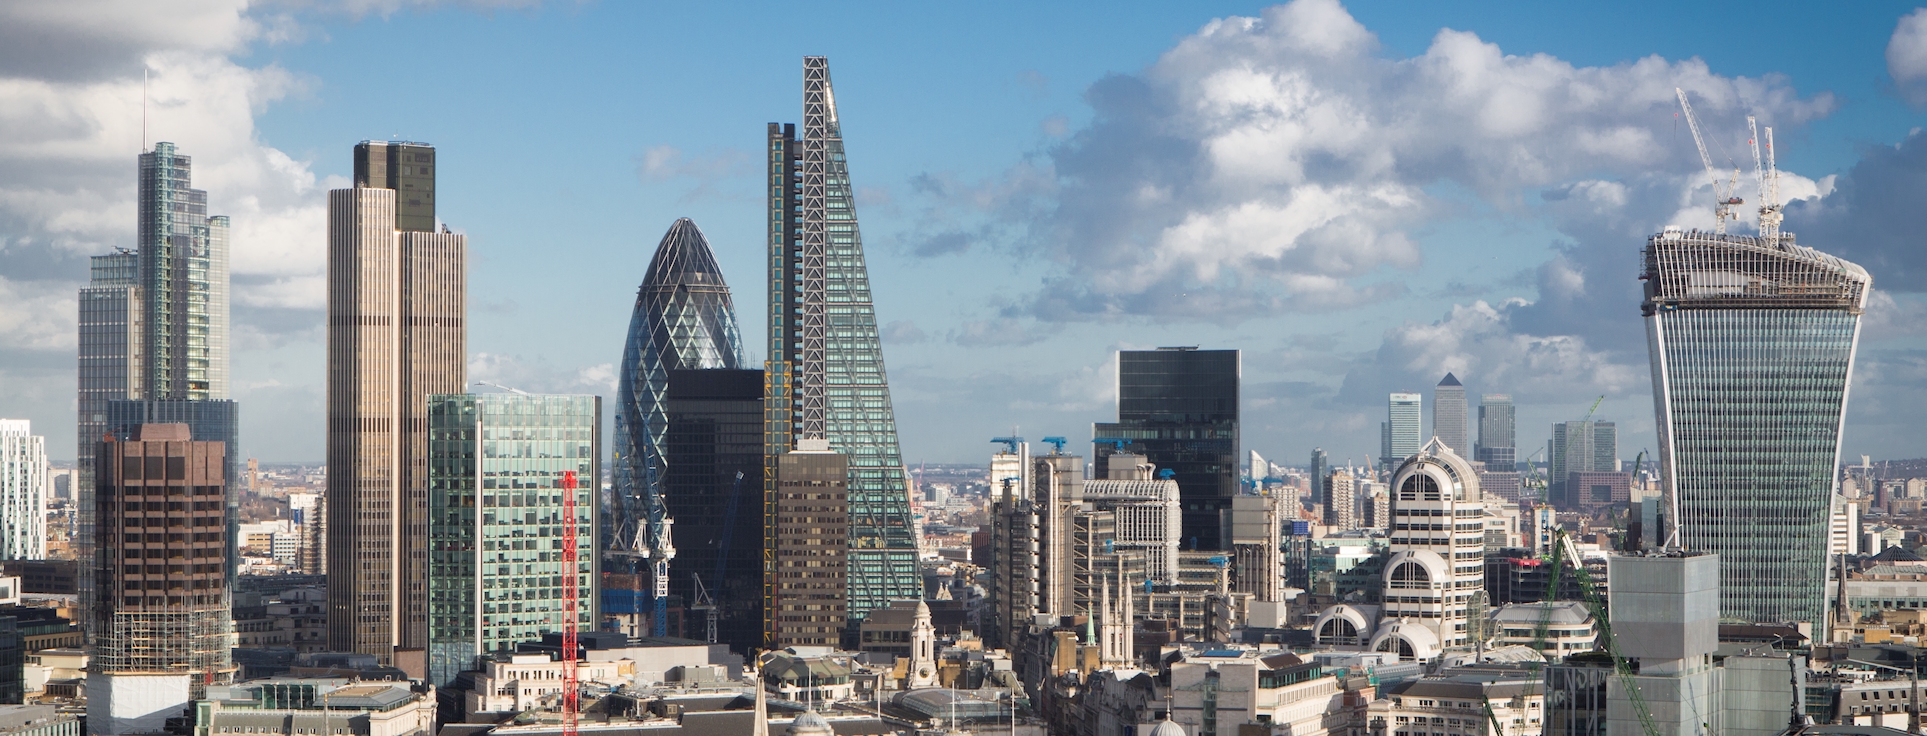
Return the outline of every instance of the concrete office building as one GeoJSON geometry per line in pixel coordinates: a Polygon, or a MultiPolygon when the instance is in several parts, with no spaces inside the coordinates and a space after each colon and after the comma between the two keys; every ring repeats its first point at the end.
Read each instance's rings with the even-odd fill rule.
{"type": "Polygon", "coordinates": [[[0,560],[40,560],[46,558],[47,534],[46,526],[49,467],[43,437],[32,434],[30,420],[0,419],[0,560]]]}
{"type": "Polygon", "coordinates": [[[568,626],[562,575],[576,576],[576,628],[592,632],[598,623],[596,585],[598,566],[594,533],[598,521],[597,483],[601,462],[601,400],[596,396],[500,394],[438,394],[427,398],[429,507],[428,676],[437,687],[452,686],[460,672],[479,669],[483,655],[515,651],[516,645],[568,626]],[[557,549],[562,548],[564,473],[574,472],[579,482],[574,492],[576,570],[568,570],[557,549]]]}
{"type": "Polygon", "coordinates": [[[1568,476],[1573,473],[1618,473],[1616,423],[1585,420],[1554,423],[1547,448],[1548,466],[1548,494],[1551,502],[1563,508],[1576,509],[1588,501],[1590,488],[1569,487],[1568,476]]]}
{"type": "Polygon", "coordinates": [[[1835,491],[1840,439],[1859,328],[1872,278],[1860,266],[1800,245],[1770,222],[1764,238],[1670,230],[1650,238],[1644,253],[1645,316],[1651,357],[1662,485],[1666,496],[1664,538],[1677,537],[1683,548],[1716,552],[1721,558],[1721,615],[1750,622],[1812,622],[1818,628],[1825,623],[1829,505],[1835,491]]]}
{"type": "Polygon", "coordinates": [[[160,724],[211,685],[227,685],[235,672],[230,655],[232,628],[225,564],[227,529],[224,522],[225,449],[219,442],[193,441],[185,424],[152,424],[139,427],[130,438],[103,440],[96,449],[96,513],[100,559],[112,561],[91,571],[94,593],[88,612],[92,647],[87,678],[90,732],[101,734],[158,732],[160,724]]]}
{"type": "MultiPolygon", "coordinates": [[[[612,502],[602,529],[605,547],[625,555],[641,551],[657,554],[666,519],[673,519],[681,537],[698,543],[683,545],[673,565],[681,572],[670,581],[671,594],[695,602],[694,580],[700,578],[719,608],[719,637],[742,651],[761,643],[762,470],[763,374],[746,368],[732,297],[706,238],[692,220],[677,219],[659,243],[638,290],[622,358],[616,404],[612,502]],[[718,554],[728,557],[718,568],[718,554]]],[[[631,562],[618,572],[643,575],[647,562],[631,562]]]]}
{"type": "Polygon", "coordinates": [[[355,147],[355,187],[329,192],[328,275],[327,541],[330,649],[368,654],[417,675],[425,674],[428,575],[427,396],[465,391],[465,235],[433,231],[432,181],[437,152],[425,144],[366,142],[355,147]]]}
{"type": "Polygon", "coordinates": [[[1200,350],[1194,347],[1166,347],[1153,350],[1127,350],[1117,353],[1118,391],[1118,422],[1093,424],[1093,437],[1099,440],[1093,460],[1102,467],[1110,453],[1125,452],[1142,456],[1162,471],[1170,471],[1180,487],[1184,544],[1186,549],[1223,550],[1221,516],[1238,492],[1240,356],[1237,350],[1200,350]]]}
{"type": "Polygon", "coordinates": [[[1415,393],[1390,393],[1388,400],[1388,419],[1381,424],[1382,446],[1380,461],[1381,469],[1388,472],[1394,470],[1408,457],[1417,453],[1421,444],[1420,427],[1422,408],[1422,395],[1415,393]]]}
{"type": "Polygon", "coordinates": [[[1467,437],[1468,405],[1464,387],[1454,374],[1448,372],[1435,387],[1434,392],[1432,434],[1443,442],[1462,458],[1474,459],[1473,449],[1467,437]]]}
{"type": "Polygon", "coordinates": [[[850,484],[847,457],[830,449],[827,439],[802,439],[798,449],[780,457],[778,484],[772,504],[771,526],[768,532],[774,555],[767,604],[772,626],[765,636],[775,650],[795,646],[838,647],[848,624],[847,581],[849,564],[850,484]]]}
{"type": "Polygon", "coordinates": [[[768,349],[763,486],[766,500],[775,497],[782,458],[806,440],[828,440],[829,448],[843,455],[850,469],[848,508],[850,570],[847,615],[854,620],[895,600],[920,598],[922,588],[904,471],[850,176],[826,57],[810,56],[803,61],[803,122],[800,140],[795,125],[769,123],[765,145],[770,186],[767,212],[768,296],[768,349]]]}

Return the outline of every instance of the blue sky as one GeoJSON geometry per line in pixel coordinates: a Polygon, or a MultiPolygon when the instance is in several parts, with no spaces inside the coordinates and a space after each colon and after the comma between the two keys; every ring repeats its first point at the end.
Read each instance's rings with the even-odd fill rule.
{"type": "Polygon", "coordinates": [[[1246,447],[1297,464],[1317,444],[1341,459],[1375,453],[1385,391],[1425,389],[1453,369],[1472,391],[1516,394],[1525,452],[1604,394],[1599,417],[1622,422],[1622,457],[1651,446],[1652,409],[1634,275],[1642,235],[1668,224],[1705,224],[1703,176],[1670,92],[1686,86],[1720,147],[1742,160],[1746,114],[1774,125],[1794,204],[1787,225],[1806,244],[1879,265],[1848,429],[1847,455],[1925,456],[1907,412],[1927,390],[1913,221],[1869,193],[1905,199],[1927,180],[1918,143],[1927,33],[1907,31],[1912,4],[1431,3],[885,4],[414,3],[401,0],[263,4],[212,0],[159,12],[137,2],[0,9],[0,78],[0,266],[0,416],[33,418],[58,458],[72,454],[73,298],[90,255],[133,242],[132,165],[139,146],[140,69],[152,70],[149,134],[191,153],[213,209],[235,217],[235,381],[249,454],[271,461],[322,458],[322,212],[326,189],[344,184],[356,140],[397,137],[440,148],[440,217],[471,238],[471,377],[541,391],[610,393],[632,298],[656,242],[677,216],[704,228],[735,291],[753,360],[762,357],[759,148],[764,124],[798,119],[801,55],[830,56],[907,462],[979,461],[997,434],[1082,436],[1113,415],[1111,360],[1116,348],[1188,344],[1244,350],[1246,447]]]}

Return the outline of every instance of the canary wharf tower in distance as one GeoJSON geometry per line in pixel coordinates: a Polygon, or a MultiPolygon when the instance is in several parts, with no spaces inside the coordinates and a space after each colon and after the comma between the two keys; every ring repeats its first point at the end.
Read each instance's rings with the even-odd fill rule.
{"type": "MultiPolygon", "coordinates": [[[[827,440],[830,449],[848,457],[848,542],[846,602],[850,626],[892,601],[922,599],[903,466],[834,94],[826,57],[805,57],[802,138],[793,124],[769,123],[766,145],[769,200],[767,226],[769,281],[765,454],[766,513],[774,507],[779,459],[786,453],[827,440]]],[[[766,632],[775,630],[777,607],[765,603],[766,632]]],[[[765,579],[766,597],[777,594],[778,581],[765,579]]],[[[766,576],[771,574],[774,558],[766,558],[766,576]]]]}
{"type": "Polygon", "coordinates": [[[1778,208],[1770,188],[1758,237],[1671,229],[1650,238],[1644,253],[1642,308],[1649,338],[1661,464],[1669,516],[1661,526],[1670,545],[1720,554],[1721,618],[1752,623],[1811,622],[1819,631],[1826,623],[1830,499],[1835,492],[1841,434],[1860,322],[1872,280],[1860,266],[1800,245],[1778,229],[1778,208]]]}

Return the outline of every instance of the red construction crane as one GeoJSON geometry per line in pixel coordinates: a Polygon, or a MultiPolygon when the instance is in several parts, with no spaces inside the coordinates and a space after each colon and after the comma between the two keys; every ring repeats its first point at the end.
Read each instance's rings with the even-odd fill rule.
{"type": "Polygon", "coordinates": [[[562,525],[563,601],[562,651],[563,661],[563,736],[577,736],[579,709],[577,659],[579,643],[578,638],[578,572],[576,531],[577,519],[575,510],[577,485],[576,472],[566,470],[561,481],[564,492],[562,525]]]}

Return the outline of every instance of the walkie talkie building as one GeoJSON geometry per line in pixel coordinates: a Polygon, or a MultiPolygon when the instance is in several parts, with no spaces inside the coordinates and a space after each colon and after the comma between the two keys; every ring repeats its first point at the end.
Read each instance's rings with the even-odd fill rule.
{"type": "Polygon", "coordinates": [[[1769,239],[1671,229],[1650,238],[1644,253],[1642,308],[1649,336],[1659,450],[1669,518],[1661,525],[1681,547],[1720,554],[1721,618],[1751,622],[1825,622],[1829,515],[1859,325],[1872,279],[1860,266],[1794,243],[1792,234],[1769,239]]]}

